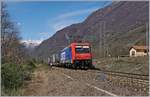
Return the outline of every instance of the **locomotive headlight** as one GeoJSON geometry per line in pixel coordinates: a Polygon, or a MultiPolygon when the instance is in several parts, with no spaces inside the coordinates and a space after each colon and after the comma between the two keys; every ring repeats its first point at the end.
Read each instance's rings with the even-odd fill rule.
{"type": "Polygon", "coordinates": [[[82,46],[76,46],[76,48],[82,48],[82,46]]]}
{"type": "Polygon", "coordinates": [[[83,46],[83,48],[89,48],[89,46],[83,46]]]}

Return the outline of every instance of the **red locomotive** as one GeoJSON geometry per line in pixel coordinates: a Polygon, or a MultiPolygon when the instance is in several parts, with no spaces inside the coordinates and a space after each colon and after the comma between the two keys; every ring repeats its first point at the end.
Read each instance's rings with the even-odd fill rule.
{"type": "Polygon", "coordinates": [[[53,58],[53,62],[55,63],[57,59],[57,63],[60,65],[61,63],[61,66],[69,67],[78,68],[90,68],[92,65],[92,59],[91,48],[90,43],[71,43],[70,45],[62,50],[57,54],[53,55],[54,56],[53,58]],[[56,56],[58,57],[55,57],[56,56]]]}

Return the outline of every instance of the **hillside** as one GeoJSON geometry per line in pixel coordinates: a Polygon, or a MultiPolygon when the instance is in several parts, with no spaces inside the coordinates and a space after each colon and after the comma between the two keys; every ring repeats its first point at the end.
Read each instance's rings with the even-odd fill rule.
{"type": "Polygon", "coordinates": [[[42,59],[47,59],[51,54],[55,53],[63,48],[69,44],[66,38],[66,34],[67,35],[69,36],[71,41],[78,40],[88,41],[91,42],[92,46],[92,50],[94,55],[94,57],[101,57],[104,55],[101,53],[105,51],[105,56],[109,55],[114,56],[123,55],[127,55],[129,47],[136,44],[140,45],[140,44],[144,45],[145,44],[146,34],[146,23],[148,23],[149,19],[149,5],[148,1],[126,1],[122,1],[120,2],[114,2],[110,5],[105,7],[94,12],[89,16],[88,16],[86,20],[81,23],[75,24],[73,24],[58,31],[51,37],[48,39],[44,41],[37,47],[36,47],[34,52],[33,53],[34,57],[36,57],[42,59]],[[101,47],[102,42],[105,50],[101,47]]]}

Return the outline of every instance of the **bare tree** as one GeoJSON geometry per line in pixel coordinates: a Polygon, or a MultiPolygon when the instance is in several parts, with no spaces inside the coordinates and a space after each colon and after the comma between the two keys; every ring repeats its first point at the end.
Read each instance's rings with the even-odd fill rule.
{"type": "Polygon", "coordinates": [[[10,21],[9,15],[6,9],[6,4],[2,2],[1,11],[1,43],[2,59],[2,63],[8,62],[19,63],[23,62],[23,58],[25,54],[25,51],[23,46],[20,42],[19,32],[16,26],[13,22],[10,21]]]}

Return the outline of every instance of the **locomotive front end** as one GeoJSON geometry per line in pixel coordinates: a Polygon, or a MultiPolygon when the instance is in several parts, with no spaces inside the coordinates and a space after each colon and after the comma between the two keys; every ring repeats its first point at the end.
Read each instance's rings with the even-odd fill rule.
{"type": "Polygon", "coordinates": [[[76,44],[74,49],[75,51],[75,56],[74,63],[76,66],[81,68],[90,67],[92,66],[92,59],[91,48],[89,43],[79,43],[81,44],[76,44]]]}

